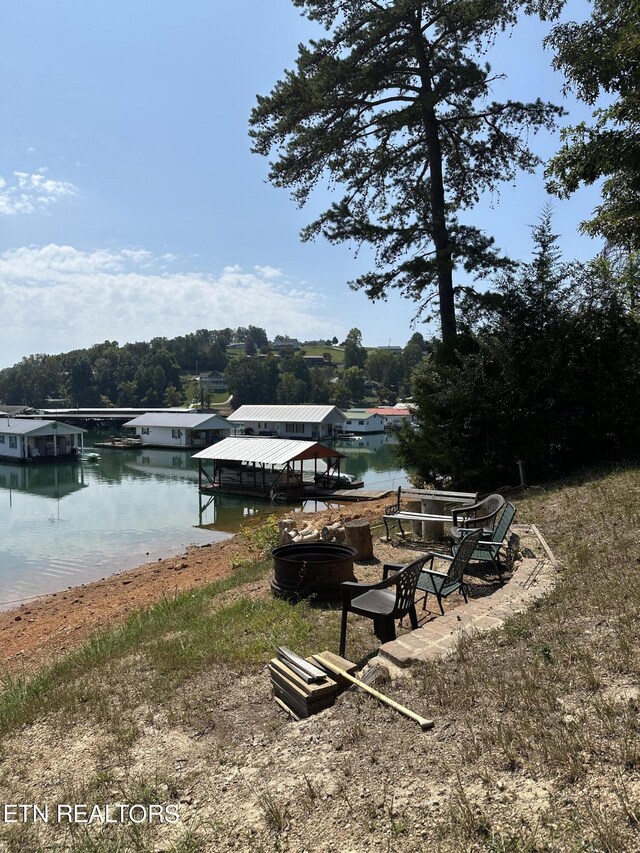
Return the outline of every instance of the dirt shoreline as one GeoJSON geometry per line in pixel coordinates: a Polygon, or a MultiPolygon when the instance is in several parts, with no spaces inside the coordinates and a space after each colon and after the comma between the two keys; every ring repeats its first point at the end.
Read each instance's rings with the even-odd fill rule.
{"type": "MultiPolygon", "coordinates": [[[[232,570],[232,561],[251,556],[250,547],[241,536],[220,542],[191,546],[184,552],[111,575],[100,580],[67,588],[63,591],[48,594],[14,608],[0,612],[0,668],[10,672],[31,671],[76,647],[97,630],[122,623],[133,610],[155,604],[165,597],[213,582],[227,576],[232,570]]],[[[313,525],[322,525],[338,519],[379,518],[388,502],[386,498],[319,512],[296,513],[296,519],[308,519],[313,525]]]]}

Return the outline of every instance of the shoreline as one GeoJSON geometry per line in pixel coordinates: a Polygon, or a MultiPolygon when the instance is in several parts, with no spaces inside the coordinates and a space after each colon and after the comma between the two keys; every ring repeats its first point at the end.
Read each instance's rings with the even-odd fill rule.
{"type": "Polygon", "coordinates": [[[133,610],[155,604],[164,597],[215,581],[230,574],[230,558],[246,548],[234,538],[210,544],[188,546],[182,553],[114,573],[102,579],[66,588],[62,591],[45,594],[16,606],[0,611],[0,666],[12,672],[22,669],[31,670],[78,645],[95,631],[122,622],[133,610]]]}
{"type": "MultiPolygon", "coordinates": [[[[223,541],[189,546],[185,551],[112,574],[102,579],[70,587],[60,592],[49,593],[0,612],[0,670],[11,673],[30,672],[75,648],[96,631],[122,623],[135,610],[150,606],[169,596],[222,579],[231,573],[233,559],[251,556],[251,546],[237,535],[223,541]]],[[[371,519],[381,515],[388,498],[335,509],[300,513],[300,517],[314,520],[318,526],[338,519],[347,520],[364,517],[371,519]]]]}

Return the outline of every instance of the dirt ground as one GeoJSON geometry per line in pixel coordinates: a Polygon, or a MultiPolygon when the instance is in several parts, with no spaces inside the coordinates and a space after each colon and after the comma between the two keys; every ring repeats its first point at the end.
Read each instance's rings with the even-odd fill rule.
{"type": "MultiPolygon", "coordinates": [[[[360,692],[348,692],[328,711],[296,724],[273,702],[267,670],[234,672],[230,666],[217,666],[190,682],[168,702],[152,705],[130,703],[116,731],[96,720],[68,724],[54,714],[13,733],[6,741],[0,768],[0,803],[140,803],[142,779],[148,799],[173,803],[181,816],[178,824],[153,827],[142,837],[130,821],[96,830],[106,846],[88,846],[84,826],[6,825],[0,835],[0,853],[49,850],[64,851],[106,850],[217,853],[221,851],[325,851],[331,853],[372,850],[413,851],[426,848],[444,851],[464,850],[450,821],[456,807],[456,775],[465,759],[457,754],[455,729],[441,710],[436,730],[423,733],[415,723],[360,692]]],[[[232,561],[248,554],[240,538],[210,546],[191,548],[184,554],[47,597],[0,615],[2,659],[12,671],[28,670],[77,645],[97,628],[123,620],[132,609],[160,600],[164,596],[218,579],[230,571],[232,561]]],[[[359,580],[378,579],[381,561],[405,562],[416,552],[381,542],[379,527],[374,532],[375,562],[354,567],[359,580]]],[[[389,499],[308,515],[313,526],[359,517],[378,521],[389,499]]],[[[431,715],[418,685],[410,681],[393,687],[393,696],[424,716],[431,715]]],[[[223,595],[259,596],[268,594],[268,577],[223,595]]],[[[510,790],[493,788],[497,780],[488,786],[488,802],[516,807],[510,790]]],[[[531,801],[547,795],[537,787],[518,793],[518,808],[531,812],[531,801]]]]}
{"type": "MultiPolygon", "coordinates": [[[[13,609],[0,612],[0,665],[4,664],[11,672],[20,669],[30,670],[78,645],[97,629],[122,622],[133,609],[150,605],[176,593],[213,582],[229,574],[232,562],[246,555],[246,546],[236,537],[223,542],[188,548],[186,552],[107,577],[103,580],[74,587],[42,597],[13,609]]],[[[317,513],[296,513],[296,521],[306,519],[316,527],[340,519],[379,518],[391,499],[386,499],[348,504],[339,510],[328,510],[317,513]]]]}

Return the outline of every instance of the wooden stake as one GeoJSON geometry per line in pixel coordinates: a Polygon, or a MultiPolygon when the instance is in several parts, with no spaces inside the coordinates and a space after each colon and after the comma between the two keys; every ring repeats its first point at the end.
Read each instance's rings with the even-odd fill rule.
{"type": "Polygon", "coordinates": [[[321,654],[317,654],[313,657],[329,670],[340,675],[344,678],[372,695],[381,702],[388,705],[400,713],[415,721],[420,725],[422,730],[431,729],[434,725],[434,721],[425,718],[421,716],[371,687],[360,680],[354,677],[321,654]]]}

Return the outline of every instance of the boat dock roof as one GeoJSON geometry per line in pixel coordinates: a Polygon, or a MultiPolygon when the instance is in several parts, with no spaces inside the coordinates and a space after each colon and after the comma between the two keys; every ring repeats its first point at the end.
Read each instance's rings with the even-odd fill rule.
{"type": "Polygon", "coordinates": [[[201,451],[193,454],[193,459],[223,461],[237,461],[247,463],[274,465],[285,465],[290,462],[314,459],[339,458],[345,458],[343,454],[318,442],[260,437],[238,436],[226,438],[201,451]]]}

